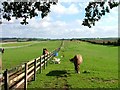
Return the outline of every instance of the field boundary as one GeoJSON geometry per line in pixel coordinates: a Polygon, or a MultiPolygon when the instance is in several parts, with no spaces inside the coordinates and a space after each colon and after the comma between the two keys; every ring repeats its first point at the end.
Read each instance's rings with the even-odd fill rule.
{"type": "Polygon", "coordinates": [[[63,41],[60,46],[56,49],[51,52],[47,53],[49,54],[42,55],[39,57],[23,64],[17,67],[13,68],[9,70],[7,69],[4,71],[3,75],[0,79],[1,87],[2,85],[3,90],[7,90],[12,89],[20,88],[21,85],[23,85],[24,90],[27,90],[27,84],[29,80],[33,77],[34,82],[36,79],[36,72],[39,71],[39,73],[42,73],[42,69],[46,69],[47,65],[48,65],[48,61],[53,57],[54,57],[54,53],[57,52],[59,52],[63,44],[63,41]]]}

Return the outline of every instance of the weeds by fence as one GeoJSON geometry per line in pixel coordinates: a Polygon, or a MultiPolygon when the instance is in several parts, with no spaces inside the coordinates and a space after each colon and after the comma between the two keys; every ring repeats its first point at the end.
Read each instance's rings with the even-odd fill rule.
{"type": "Polygon", "coordinates": [[[0,82],[3,90],[8,90],[18,88],[22,85],[23,87],[24,85],[24,90],[28,89],[27,88],[27,84],[28,80],[30,80],[32,76],[34,81],[35,79],[36,81],[36,72],[39,71],[39,73],[42,73],[42,68],[46,69],[46,66],[49,64],[47,64],[50,59],[54,56],[54,52],[57,51],[58,53],[61,48],[63,43],[64,42],[62,42],[59,48],[55,49],[54,51],[50,52],[47,54],[41,56],[31,61],[25,63],[17,67],[10,69],[11,70],[6,69],[3,74],[4,75],[0,78],[0,82]]]}

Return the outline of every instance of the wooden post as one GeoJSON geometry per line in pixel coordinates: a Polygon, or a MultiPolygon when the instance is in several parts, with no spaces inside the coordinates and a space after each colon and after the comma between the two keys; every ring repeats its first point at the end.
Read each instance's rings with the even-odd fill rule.
{"type": "Polygon", "coordinates": [[[47,56],[46,63],[46,67],[48,64],[48,53],[47,55],[46,58],[47,56]]]}
{"type": "Polygon", "coordinates": [[[27,72],[28,66],[26,62],[25,64],[25,77],[24,86],[24,90],[27,90],[27,72]]]}
{"type": "Polygon", "coordinates": [[[44,69],[46,69],[46,66],[45,61],[46,61],[45,58],[45,54],[44,56],[44,69]]]}
{"type": "Polygon", "coordinates": [[[42,58],[40,56],[40,73],[42,73],[42,68],[41,64],[43,64],[41,62],[42,58]]]}
{"type": "Polygon", "coordinates": [[[36,60],[35,58],[34,65],[34,82],[36,78],[36,60]]]}
{"type": "Polygon", "coordinates": [[[5,72],[4,70],[4,79],[5,77],[4,84],[4,88],[5,90],[9,90],[9,78],[8,71],[7,68],[5,72]]]}

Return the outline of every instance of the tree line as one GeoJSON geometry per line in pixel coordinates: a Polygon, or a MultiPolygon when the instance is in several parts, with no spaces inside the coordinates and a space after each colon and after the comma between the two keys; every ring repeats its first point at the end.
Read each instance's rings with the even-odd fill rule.
{"type": "Polygon", "coordinates": [[[120,38],[116,39],[118,40],[98,40],[92,39],[94,40],[86,39],[78,39],[81,41],[89,42],[89,43],[102,45],[115,46],[120,46],[120,38]]]}

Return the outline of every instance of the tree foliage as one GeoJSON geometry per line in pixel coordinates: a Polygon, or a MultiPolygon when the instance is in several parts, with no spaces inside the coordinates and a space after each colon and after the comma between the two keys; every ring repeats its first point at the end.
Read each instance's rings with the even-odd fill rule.
{"type": "Polygon", "coordinates": [[[87,26],[90,28],[91,28],[92,24],[94,26],[96,21],[99,21],[103,15],[104,16],[106,13],[110,13],[110,9],[111,9],[118,6],[120,3],[120,2],[116,2],[113,0],[114,1],[111,0],[107,2],[103,1],[105,2],[89,2],[88,6],[85,8],[86,13],[85,14],[85,19],[83,21],[82,25],[87,26]]]}
{"type": "MultiPolygon", "coordinates": [[[[38,11],[41,11],[41,18],[43,18],[48,15],[48,14],[50,11],[50,7],[51,5],[55,5],[58,3],[53,0],[55,2],[11,2],[7,3],[9,2],[4,2],[2,3],[3,7],[3,15],[2,13],[3,18],[9,21],[11,20],[11,17],[15,17],[16,19],[21,18],[24,20],[21,22],[20,23],[24,25],[25,23],[25,25],[28,24],[27,19],[30,19],[36,16],[38,16],[38,11]]],[[[88,6],[85,9],[86,13],[85,11],[85,17],[83,21],[82,25],[87,26],[88,26],[90,29],[92,25],[94,26],[96,21],[99,21],[104,14],[105,16],[105,14],[110,12],[110,8],[111,9],[118,6],[120,3],[120,2],[114,2],[114,0],[113,1],[111,0],[107,2],[109,4],[107,5],[105,4],[106,2],[105,3],[106,0],[103,2],[89,2],[88,6]]]]}
{"type": "Polygon", "coordinates": [[[28,24],[27,19],[30,19],[36,16],[38,16],[38,13],[36,12],[41,11],[41,17],[43,18],[50,12],[50,8],[51,4],[54,5],[57,3],[55,2],[41,2],[43,3],[39,2],[13,2],[7,3],[9,2],[4,2],[2,3],[3,7],[3,11],[2,9],[3,13],[3,18],[9,21],[11,20],[11,17],[15,17],[16,19],[21,18],[23,18],[23,22],[22,20],[21,24],[26,24],[24,25],[28,24]]]}

